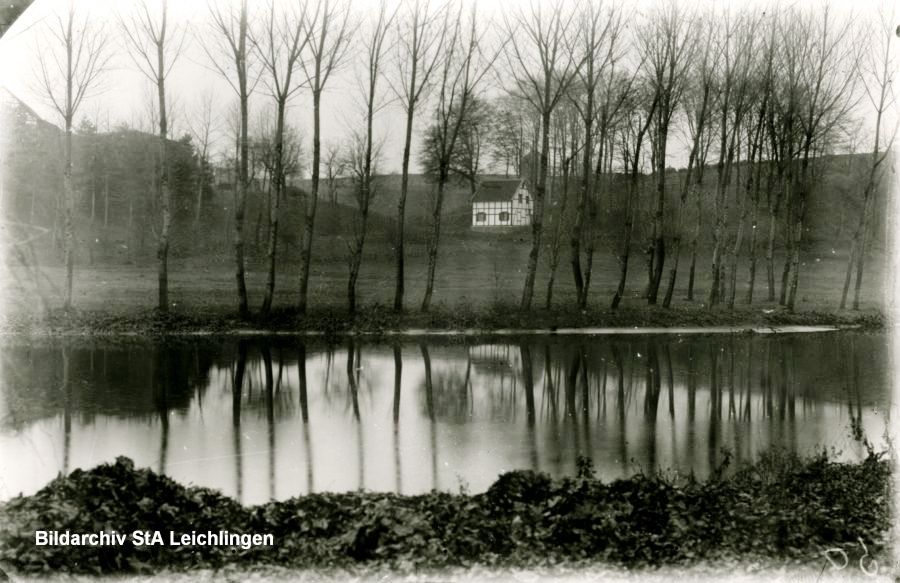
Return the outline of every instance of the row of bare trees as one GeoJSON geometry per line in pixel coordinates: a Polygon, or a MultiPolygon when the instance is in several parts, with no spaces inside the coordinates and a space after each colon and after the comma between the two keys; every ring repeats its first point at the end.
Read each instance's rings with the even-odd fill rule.
{"type": "MultiPolygon", "coordinates": [[[[765,245],[767,301],[776,301],[775,249],[780,226],[785,254],[778,301],[792,311],[796,305],[806,213],[827,168],[818,161],[840,141],[860,109],[861,84],[876,110],[874,154],[862,194],[864,205],[853,241],[845,287],[849,286],[851,266],[862,274],[864,248],[870,228],[871,200],[883,172],[879,169],[897,132],[888,70],[894,60],[890,17],[872,27],[824,8],[781,7],[771,10],[722,8],[704,12],[667,2],[636,18],[616,6],[591,3],[573,6],[559,1],[551,6],[535,4],[505,19],[508,36],[506,86],[541,120],[539,149],[531,154],[536,166],[532,244],[521,307],[530,308],[541,242],[549,166],[562,166],[563,198],[568,195],[570,152],[581,155],[580,185],[567,215],[565,197],[558,206],[560,221],[568,221],[573,279],[579,308],[586,305],[591,276],[598,208],[613,208],[620,186],[613,184],[613,166],[626,178],[625,199],[616,209],[624,215],[621,249],[617,254],[621,267],[620,282],[611,307],[617,307],[624,291],[637,203],[648,182],[654,185],[642,206],[649,209],[646,302],[669,307],[673,300],[689,203],[696,201],[696,221],[690,241],[691,254],[687,296],[693,300],[700,230],[708,228],[712,246],[707,306],[736,305],[739,256],[745,252],[750,265],[745,302],[753,302],[759,247],[765,245]],[[667,170],[674,133],[687,137],[687,169],[682,175],[667,170]],[[581,126],[560,140],[553,134],[554,117],[564,124],[576,112],[581,126]],[[703,226],[706,194],[711,194],[714,219],[703,226]],[[767,241],[758,235],[765,211],[769,217],[767,241]],[[713,184],[705,185],[708,164],[716,171],[713,184]],[[669,190],[675,186],[678,195],[673,209],[669,190]],[[871,38],[878,39],[878,51],[871,51],[871,38]],[[882,127],[889,116],[894,129],[882,127]]],[[[557,244],[551,246],[548,298],[552,293],[557,244]]],[[[860,305],[858,283],[853,307],[860,305]]]]}
{"type": "MultiPolygon", "coordinates": [[[[286,194],[286,107],[301,92],[312,97],[311,187],[305,195],[297,305],[301,314],[307,310],[317,207],[324,164],[330,196],[334,197],[338,153],[322,152],[321,99],[336,71],[354,68],[364,115],[339,166],[352,180],[358,213],[349,250],[347,301],[351,312],[356,309],[357,288],[382,142],[375,134],[375,118],[388,103],[399,102],[405,121],[395,246],[394,310],[405,309],[405,225],[414,129],[425,117],[422,159],[434,183],[423,310],[428,310],[434,293],[445,189],[453,174],[467,176],[474,191],[479,171],[481,94],[492,90],[504,93],[493,113],[503,119],[494,146],[495,159],[521,171],[526,153],[530,155],[533,207],[530,248],[520,306],[530,310],[542,251],[549,246],[548,307],[565,236],[578,308],[588,305],[601,211],[615,209],[623,219],[613,251],[621,269],[613,309],[623,297],[637,220],[648,232],[646,302],[672,305],[683,247],[690,251],[687,298],[694,299],[700,239],[705,228],[712,242],[707,306],[736,305],[739,258],[745,252],[749,263],[747,302],[753,302],[758,255],[765,255],[767,300],[776,301],[776,253],[779,231],[785,251],[778,300],[792,310],[797,300],[805,218],[824,168],[817,161],[839,141],[867,95],[876,114],[870,171],[861,192],[864,206],[853,238],[841,307],[845,305],[852,272],[857,273],[853,306],[857,308],[878,183],[896,130],[891,84],[894,53],[889,17],[872,30],[850,17],[839,17],[827,7],[715,8],[705,11],[669,1],[634,15],[616,4],[559,0],[511,6],[490,24],[486,15],[457,3],[410,0],[390,9],[384,1],[365,19],[346,0],[272,1],[263,4],[212,2],[202,45],[212,67],[230,84],[238,100],[234,133],[236,178],[233,230],[235,278],[240,316],[250,315],[245,268],[245,213],[253,163],[249,122],[250,100],[256,91],[273,108],[275,120],[269,136],[267,275],[261,313],[268,316],[274,299],[280,205],[286,194]],[[560,190],[554,229],[546,243],[544,229],[549,189],[560,190]],[[673,150],[686,143],[687,167],[683,175],[667,171],[673,150]],[[712,195],[713,219],[704,223],[705,196],[712,195]],[[530,144],[526,144],[525,120],[530,124],[530,144]]],[[[167,79],[185,47],[187,25],[169,22],[166,0],[143,0],[118,20],[135,67],[152,82],[158,98],[159,310],[168,310],[168,235],[171,218],[168,167],[167,79]]],[[[52,27],[53,38],[64,50],[41,56],[41,80],[70,137],[76,110],[109,63],[110,48],[102,30],[81,20],[73,2],[52,27]]],[[[66,308],[71,306],[74,252],[70,147],[65,168],[66,308]]],[[[210,146],[209,112],[190,126],[205,154],[210,146]]],[[[197,218],[202,206],[202,187],[198,192],[197,218]]]]}

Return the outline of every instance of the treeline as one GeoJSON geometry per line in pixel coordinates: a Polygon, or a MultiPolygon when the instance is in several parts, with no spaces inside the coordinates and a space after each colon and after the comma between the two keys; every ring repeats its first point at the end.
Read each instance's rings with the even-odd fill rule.
{"type": "MultiPolygon", "coordinates": [[[[75,220],[78,227],[79,257],[90,261],[108,259],[131,262],[140,261],[148,251],[155,225],[145,217],[158,216],[158,198],[155,191],[158,163],[155,137],[123,125],[102,133],[88,120],[84,120],[73,138],[73,177],[75,220]]],[[[27,143],[12,149],[13,159],[5,167],[5,185],[14,195],[3,203],[6,217],[47,231],[42,253],[63,253],[63,204],[61,176],[60,134],[53,126],[27,132],[18,127],[12,130],[15,135],[28,137],[27,143]]],[[[202,191],[208,199],[212,194],[211,175],[201,175],[200,163],[190,140],[186,137],[170,144],[169,169],[177,202],[175,208],[177,220],[189,224],[193,222],[198,195],[202,191]]]]}
{"type": "MultiPolygon", "coordinates": [[[[158,225],[148,218],[158,217],[158,199],[155,191],[159,160],[156,136],[124,123],[100,128],[90,118],[84,118],[77,126],[72,139],[77,261],[90,264],[146,264],[154,260],[154,246],[158,225]]],[[[46,234],[34,245],[39,261],[52,262],[62,256],[62,136],[58,128],[41,120],[19,101],[12,98],[3,114],[5,133],[3,176],[4,196],[0,198],[5,218],[46,234]]],[[[198,144],[194,135],[187,133],[169,143],[169,168],[173,195],[172,256],[215,259],[231,241],[231,201],[234,191],[233,160],[218,160],[198,144]]],[[[264,257],[269,217],[267,205],[272,182],[267,167],[270,148],[264,133],[251,141],[251,182],[247,204],[248,261],[264,257]]],[[[321,232],[346,236],[347,225],[341,224],[352,215],[352,181],[344,176],[335,178],[334,195],[326,194],[324,212],[320,218],[321,232]]],[[[280,211],[290,225],[302,221],[302,199],[309,186],[296,163],[280,211]]],[[[394,225],[388,217],[378,216],[372,225],[379,240],[393,237],[394,225]]],[[[279,247],[290,250],[298,248],[300,234],[294,229],[279,232],[279,247]]],[[[417,193],[427,186],[419,175],[415,185],[417,193]]],[[[389,185],[393,177],[379,177],[379,181],[389,185]]],[[[421,241],[422,232],[414,234],[421,241]]]]}
{"type": "MultiPolygon", "coordinates": [[[[297,310],[306,313],[319,199],[333,195],[337,177],[351,179],[355,213],[348,250],[347,306],[352,314],[357,306],[357,285],[372,218],[372,201],[380,194],[379,165],[385,154],[374,123],[389,101],[398,105],[406,117],[400,186],[396,204],[394,309],[405,310],[406,211],[415,127],[424,126],[419,161],[432,180],[425,291],[419,308],[427,312],[433,296],[447,188],[452,179],[467,180],[472,193],[486,166],[528,176],[532,185],[534,206],[529,253],[520,307],[532,308],[539,260],[548,264],[547,302],[550,306],[557,269],[568,264],[580,309],[588,304],[602,216],[619,215],[616,232],[606,234],[620,267],[612,308],[623,298],[638,229],[648,233],[646,302],[671,307],[676,281],[687,273],[687,299],[702,298],[709,307],[763,299],[795,309],[809,209],[820,203],[819,186],[837,144],[868,149],[859,136],[872,130],[870,158],[855,195],[862,201],[851,239],[833,244],[850,247],[841,307],[855,278],[852,307],[858,307],[879,182],[895,131],[884,122],[894,104],[890,86],[893,28],[886,13],[879,22],[864,22],[822,6],[693,10],[673,1],[633,14],[614,4],[563,1],[507,7],[495,16],[452,2],[433,4],[413,0],[360,13],[347,1],[271,2],[250,7],[245,0],[212,3],[201,43],[209,64],[230,84],[237,99],[232,122],[234,186],[232,240],[238,308],[242,318],[250,314],[245,274],[248,194],[255,183],[264,184],[266,279],[261,315],[271,312],[278,263],[279,233],[290,177],[309,161],[309,189],[303,192],[297,310]],[[340,147],[321,142],[321,101],[334,75],[345,68],[356,76],[361,113],[351,137],[340,147]],[[301,92],[311,98],[312,149],[308,157],[286,117],[287,105],[301,92]],[[250,98],[271,113],[251,132],[250,98]],[[710,266],[698,266],[702,236],[712,239],[710,266]],[[673,157],[687,155],[686,169],[673,180],[668,168],[673,157]],[[738,298],[739,265],[748,264],[746,296],[738,298]],[[694,290],[700,269],[709,269],[709,289],[694,290]],[[546,222],[552,184],[558,221],[546,222]],[[783,262],[776,263],[777,247],[785,249],[783,262]]],[[[165,0],[145,1],[118,22],[135,67],[148,76],[158,97],[153,122],[159,133],[156,176],[146,181],[156,196],[159,310],[167,311],[169,241],[176,186],[172,170],[165,79],[178,64],[187,38],[186,24],[170,21],[165,0]]],[[[49,27],[60,45],[40,56],[45,88],[66,126],[61,230],[68,275],[66,307],[70,306],[74,251],[71,136],[74,117],[82,98],[108,66],[111,40],[72,6],[49,27]],[[54,53],[62,81],[51,82],[54,53]],[[86,58],[65,61],[66,48],[86,58]]],[[[209,106],[194,118],[193,132],[202,174],[209,144],[209,106]]]]}

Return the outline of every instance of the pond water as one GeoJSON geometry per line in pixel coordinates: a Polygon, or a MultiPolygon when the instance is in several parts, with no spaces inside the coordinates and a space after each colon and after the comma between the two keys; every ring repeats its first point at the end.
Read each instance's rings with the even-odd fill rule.
{"type": "Polygon", "coordinates": [[[774,446],[802,453],[833,447],[843,460],[865,457],[863,438],[882,444],[890,396],[886,334],[833,332],[777,335],[654,335],[499,338],[406,338],[393,342],[346,339],[338,343],[280,338],[147,341],[3,340],[0,357],[0,499],[34,492],[58,474],[91,467],[123,455],[185,483],[216,488],[248,505],[313,492],[363,489],[414,494],[434,489],[484,491],[503,471],[532,468],[558,476],[574,474],[578,456],[590,457],[599,476],[609,480],[659,468],[704,476],[721,461],[724,447],[741,463],[774,446]]]}

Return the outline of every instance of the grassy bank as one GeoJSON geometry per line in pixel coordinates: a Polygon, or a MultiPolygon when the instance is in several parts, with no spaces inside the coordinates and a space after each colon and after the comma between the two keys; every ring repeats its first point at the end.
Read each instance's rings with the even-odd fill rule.
{"type": "Polygon", "coordinates": [[[436,307],[425,313],[417,311],[398,313],[386,306],[371,305],[350,316],[343,308],[316,309],[302,315],[290,308],[277,309],[268,317],[253,316],[243,320],[232,310],[226,308],[176,309],[164,315],[151,308],[128,312],[96,310],[65,314],[60,309],[43,315],[15,313],[7,314],[0,325],[2,332],[18,334],[132,334],[147,335],[203,333],[218,334],[265,331],[272,332],[308,332],[331,335],[353,332],[377,335],[401,330],[463,330],[488,331],[504,329],[526,331],[534,330],[555,331],[560,329],[594,327],[631,328],[732,326],[739,327],[816,326],[827,325],[855,327],[875,331],[885,325],[884,316],[878,311],[807,311],[791,313],[782,308],[738,307],[734,310],[722,309],[708,310],[696,305],[683,305],[668,309],[652,306],[631,305],[615,310],[594,307],[583,311],[571,308],[521,310],[511,305],[436,307]]]}
{"type": "Polygon", "coordinates": [[[578,477],[554,481],[545,475],[526,471],[505,473],[482,495],[439,493],[411,496],[365,492],[310,495],[248,508],[212,490],[182,486],[147,469],[135,469],[128,458],[54,480],[33,496],[16,498],[0,506],[0,557],[7,568],[24,573],[54,572],[99,573],[214,568],[230,565],[279,565],[294,568],[383,568],[409,570],[476,565],[511,566],[584,565],[598,564],[629,567],[744,563],[822,565],[824,549],[842,548],[854,564],[862,554],[861,540],[871,557],[882,558],[888,547],[890,466],[881,454],[872,453],[858,464],[835,463],[824,452],[807,459],[772,451],[751,465],[735,469],[721,468],[705,481],[662,474],[640,475],[606,484],[594,478],[589,464],[581,463],[578,477]],[[72,547],[34,546],[34,531],[48,529],[75,532],[154,530],[183,533],[227,530],[240,533],[273,533],[275,545],[250,548],[207,546],[134,546],[72,547]]]}
{"type": "MultiPolygon", "coordinates": [[[[775,302],[767,302],[763,266],[757,279],[753,305],[746,304],[746,265],[741,265],[735,309],[705,309],[709,282],[706,256],[700,258],[693,301],[687,301],[687,272],[685,268],[675,289],[671,311],[648,305],[641,295],[646,279],[645,267],[636,258],[620,310],[607,309],[617,286],[619,266],[610,252],[597,253],[587,311],[575,310],[575,291],[568,263],[563,262],[558,269],[551,310],[546,310],[547,265],[539,264],[532,311],[518,310],[529,244],[512,235],[466,234],[448,238],[441,250],[432,310],[426,315],[418,312],[425,285],[425,248],[419,244],[411,245],[407,270],[406,315],[392,313],[394,285],[393,253],[385,241],[373,242],[361,271],[358,292],[360,311],[353,319],[347,315],[345,242],[334,238],[318,249],[310,282],[310,313],[300,318],[296,313],[299,280],[298,265],[287,260],[280,264],[271,317],[238,321],[234,277],[227,256],[173,259],[170,265],[169,293],[171,317],[156,317],[157,277],[154,265],[79,265],[75,276],[74,305],[78,313],[68,318],[60,314],[65,271],[59,266],[15,267],[0,275],[1,329],[10,332],[46,331],[103,333],[222,332],[249,328],[284,331],[305,330],[331,332],[354,330],[368,332],[408,328],[477,329],[603,326],[664,326],[848,324],[879,326],[883,309],[883,258],[872,259],[859,311],[837,310],[846,266],[845,258],[826,252],[812,255],[803,267],[795,314],[789,314],[775,302]]],[[[251,310],[258,313],[267,276],[261,265],[248,262],[247,283],[251,310]]],[[[285,250],[284,258],[295,256],[285,250]]]]}

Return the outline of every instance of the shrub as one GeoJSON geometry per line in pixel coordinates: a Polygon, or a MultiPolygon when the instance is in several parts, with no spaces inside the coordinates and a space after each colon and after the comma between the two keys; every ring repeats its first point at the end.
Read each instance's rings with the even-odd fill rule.
{"type": "Polygon", "coordinates": [[[628,566],[682,564],[706,561],[773,559],[790,562],[821,562],[823,550],[836,547],[860,554],[861,543],[876,557],[886,548],[890,522],[890,466],[882,454],[871,451],[865,460],[855,464],[834,462],[824,451],[807,459],[779,451],[768,452],[752,465],[714,472],[706,481],[656,474],[635,476],[605,484],[595,478],[589,462],[580,462],[578,476],[555,481],[545,474],[522,470],[503,474],[483,495],[436,493],[414,496],[374,493],[316,494],[246,508],[214,491],[180,485],[147,469],[136,469],[128,458],[56,479],[32,496],[14,498],[0,508],[0,560],[19,571],[116,572],[168,568],[218,567],[226,563],[274,563],[297,567],[349,567],[360,564],[378,564],[401,570],[482,563],[524,565],[588,560],[628,566]],[[40,529],[83,533],[113,530],[129,534],[134,530],[272,533],[275,545],[255,548],[142,546],[74,547],[35,546],[34,531],[40,529]]]}

